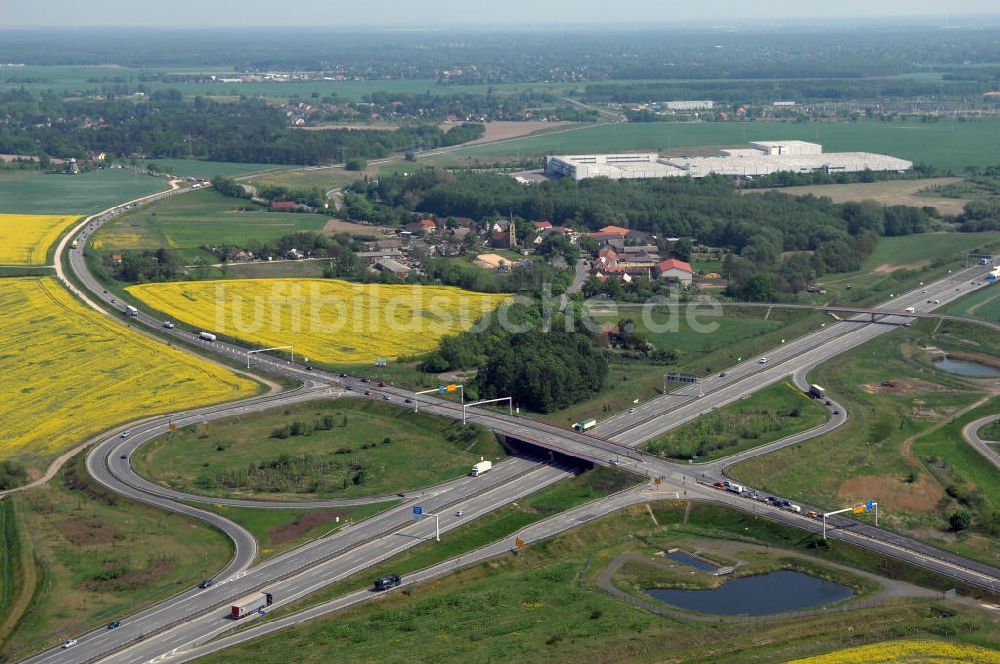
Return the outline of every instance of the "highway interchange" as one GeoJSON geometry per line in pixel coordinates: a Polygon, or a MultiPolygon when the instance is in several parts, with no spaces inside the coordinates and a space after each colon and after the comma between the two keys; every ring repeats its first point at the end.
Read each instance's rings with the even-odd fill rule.
{"type": "MultiPolygon", "coordinates": [[[[301,381],[301,388],[150,420],[133,427],[130,438],[111,435],[89,451],[87,467],[98,481],[123,495],[205,520],[229,535],[235,543],[234,555],[212,589],[193,589],[123,619],[121,629],[100,629],[78,637],[79,644],[71,650],[52,649],[28,660],[34,662],[120,662],[187,661],[211,646],[200,645],[238,624],[226,618],[229,601],[265,586],[281,606],[434,536],[432,518],[414,524],[409,512],[417,499],[427,512],[440,513],[443,532],[568,476],[571,472],[557,463],[539,463],[547,450],[604,465],[615,463],[644,476],[663,478],[659,493],[721,502],[815,532],[819,523],[706,485],[723,478],[726,466],[824,433],[843,423],[849,415],[835,403],[829,409],[842,411],[818,428],[715,463],[683,465],[662,460],[634,449],[643,441],[791,375],[802,388],[807,370],[894,328],[904,320],[888,318],[874,324],[861,314],[856,320],[835,323],[767,352],[765,364],[758,356],[710,377],[603,420],[588,435],[481,409],[469,409],[468,418],[505,436],[538,446],[537,458],[516,457],[495,466],[493,471],[480,478],[465,477],[398,497],[402,504],[251,568],[257,553],[257,543],[245,529],[218,515],[181,503],[199,499],[148,482],[133,471],[128,458],[138,446],[165,432],[170,422],[181,425],[341,394],[346,386],[363,387],[355,378],[337,376],[273,358],[256,357],[254,361],[269,373],[301,381]]],[[[830,535],[984,588],[993,589],[1000,580],[999,570],[849,519],[835,519],[830,535]]],[[[82,249],[67,253],[72,279],[60,270],[70,237],[89,236],[97,227],[129,209],[132,202],[86,219],[60,242],[55,256],[60,278],[90,306],[103,312],[122,309],[87,270],[82,249]]],[[[540,522],[519,535],[528,542],[547,537],[623,506],[653,499],[648,484],[540,522]]],[[[892,307],[927,312],[971,291],[971,281],[981,280],[987,268],[970,268],[892,301],[892,307]]],[[[205,343],[189,330],[161,328],[161,320],[142,312],[131,320],[196,350],[200,349],[246,364],[246,349],[219,341],[205,343]]],[[[407,578],[410,583],[511,549],[511,538],[407,578]]],[[[458,420],[463,409],[453,402],[421,396],[421,409],[458,420]]],[[[367,386],[375,397],[410,398],[412,394],[400,388],[367,386]]],[[[211,502],[273,508],[304,506],[252,501],[221,501],[212,497],[211,502]]],[[[327,611],[372,596],[368,591],[328,603],[327,611]]],[[[219,643],[255,637],[256,628],[240,632],[219,643]]],[[[318,501],[307,506],[347,505],[361,501],[318,501]]],[[[133,202],[140,205],[184,190],[174,190],[133,202]]],[[[302,616],[282,619],[293,622],[314,615],[320,608],[302,616]]],[[[275,629],[270,620],[259,629],[275,629]]]]}

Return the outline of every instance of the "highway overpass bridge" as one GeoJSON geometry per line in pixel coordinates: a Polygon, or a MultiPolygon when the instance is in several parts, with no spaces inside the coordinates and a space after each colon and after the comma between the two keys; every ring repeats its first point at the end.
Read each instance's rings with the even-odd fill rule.
{"type": "MultiPolygon", "coordinates": [[[[717,467],[679,465],[638,451],[636,447],[645,440],[793,374],[802,375],[810,368],[892,329],[889,325],[870,325],[861,311],[857,325],[831,325],[727,370],[725,376],[712,377],[695,386],[685,386],[618,415],[606,418],[587,434],[480,408],[465,410],[457,403],[436,398],[420,408],[457,420],[467,414],[469,420],[543,449],[604,465],[615,464],[646,477],[660,477],[701,499],[726,502],[745,510],[750,503],[713,490],[697,488],[706,476],[717,473],[717,467]]],[[[114,631],[100,630],[81,639],[80,649],[68,652],[49,651],[32,661],[95,661],[115,652],[107,661],[140,662],[169,658],[178,648],[229,628],[214,608],[227,597],[274,584],[286,584],[285,598],[321,587],[358,565],[363,566],[383,555],[391,555],[394,540],[384,534],[408,519],[405,505],[375,521],[358,523],[344,535],[356,539],[351,545],[340,536],[323,540],[234,575],[208,591],[191,591],[177,598],[173,612],[158,604],[114,631]],[[376,552],[364,550],[362,541],[383,548],[376,552]]],[[[832,537],[848,540],[879,552],[992,591],[1000,577],[1000,570],[905,538],[844,519],[832,537]]],[[[472,510],[485,512],[558,479],[565,471],[550,467],[531,469],[528,461],[516,460],[506,468],[497,468],[487,480],[499,482],[484,492],[466,477],[435,497],[445,512],[472,500],[472,510]]],[[[129,452],[114,433],[88,456],[88,466],[99,480],[116,491],[152,503],[152,496],[129,483],[129,452]]],[[[968,269],[928,287],[933,294],[909,293],[896,298],[893,305],[928,312],[936,298],[946,303],[970,291],[968,283],[978,275],[968,269]]],[[[198,340],[190,331],[161,329],[157,318],[143,312],[131,321],[154,329],[158,335],[181,341],[200,352],[245,361],[247,350],[239,345],[198,340]]],[[[280,360],[263,358],[269,371],[302,380],[306,390],[318,396],[340,383],[358,385],[357,378],[336,376],[280,360]]],[[[80,250],[69,253],[70,268],[89,293],[81,293],[86,303],[100,310],[120,310],[88,272],[80,250]]],[[[805,528],[816,525],[800,516],[770,508],[766,516],[805,528]]],[[[280,398],[309,398],[307,394],[259,398],[259,403],[238,402],[232,407],[254,409],[273,407],[280,398]]],[[[395,387],[378,388],[365,384],[374,397],[411,398],[413,393],[395,387]]],[[[90,232],[107,219],[96,215],[76,228],[90,232]]],[[[167,427],[168,417],[145,425],[162,432],[167,427]]],[[[165,495],[158,504],[171,510],[178,507],[165,495]]],[[[253,559],[250,546],[234,558],[253,559]]],[[[65,238],[57,251],[57,261],[66,248],[65,238]]],[[[885,314],[890,324],[899,311],[885,314]]],[[[770,445],[754,454],[772,451],[770,445]]]]}

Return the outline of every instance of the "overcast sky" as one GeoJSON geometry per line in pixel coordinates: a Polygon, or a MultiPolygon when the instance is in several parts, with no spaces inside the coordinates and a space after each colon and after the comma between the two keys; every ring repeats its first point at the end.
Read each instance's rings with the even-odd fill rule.
{"type": "Polygon", "coordinates": [[[692,22],[723,25],[789,20],[804,21],[834,18],[936,16],[955,24],[962,15],[1000,15],[1000,3],[995,0],[831,0],[711,0],[707,2],[668,0],[628,0],[618,3],[601,0],[298,0],[283,2],[256,0],[0,0],[0,27],[23,26],[160,26],[164,27],[271,26],[302,26],[329,27],[467,24],[471,25],[636,24],[692,22]]]}

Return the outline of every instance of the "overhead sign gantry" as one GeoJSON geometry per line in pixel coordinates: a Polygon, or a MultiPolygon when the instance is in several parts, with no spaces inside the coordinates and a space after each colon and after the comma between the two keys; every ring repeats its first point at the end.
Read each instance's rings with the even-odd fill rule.
{"type": "Polygon", "coordinates": [[[875,520],[875,526],[878,527],[878,502],[873,500],[857,503],[850,507],[822,514],[823,524],[823,539],[826,540],[827,521],[827,517],[838,514],[850,512],[856,514],[868,512],[874,512],[875,520]]]}

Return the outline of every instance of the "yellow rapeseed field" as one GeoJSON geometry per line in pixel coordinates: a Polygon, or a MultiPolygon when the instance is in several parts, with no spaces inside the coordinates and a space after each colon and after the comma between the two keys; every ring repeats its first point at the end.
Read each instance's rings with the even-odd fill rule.
{"type": "Polygon", "coordinates": [[[935,641],[913,641],[907,640],[885,642],[850,648],[826,654],[793,661],[788,664],[880,664],[884,663],[901,664],[942,663],[1000,663],[1000,652],[976,646],[935,641]]]}
{"type": "Polygon", "coordinates": [[[48,248],[53,244],[63,230],[79,218],[79,216],[6,214],[0,214],[0,264],[17,265],[44,265],[48,248]]]}
{"type": "Polygon", "coordinates": [[[51,278],[13,278],[0,281],[0,457],[45,457],[59,453],[100,431],[129,420],[252,395],[258,391],[257,384],[216,365],[151,340],[79,304],[64,288],[51,278]]]}
{"type": "MultiPolygon", "coordinates": [[[[115,232],[113,246],[120,249],[134,249],[143,247],[145,238],[139,232],[130,232],[121,231],[115,232]]],[[[106,246],[105,235],[97,235],[92,238],[91,244],[94,249],[100,249],[106,246]]]]}
{"type": "Polygon", "coordinates": [[[441,337],[470,328],[484,313],[492,311],[508,296],[465,291],[459,288],[406,285],[363,284],[326,279],[248,279],[144,284],[128,287],[129,293],[161,312],[201,329],[272,347],[291,345],[297,355],[334,363],[371,363],[377,358],[392,359],[422,353],[435,348],[441,337]]]}

